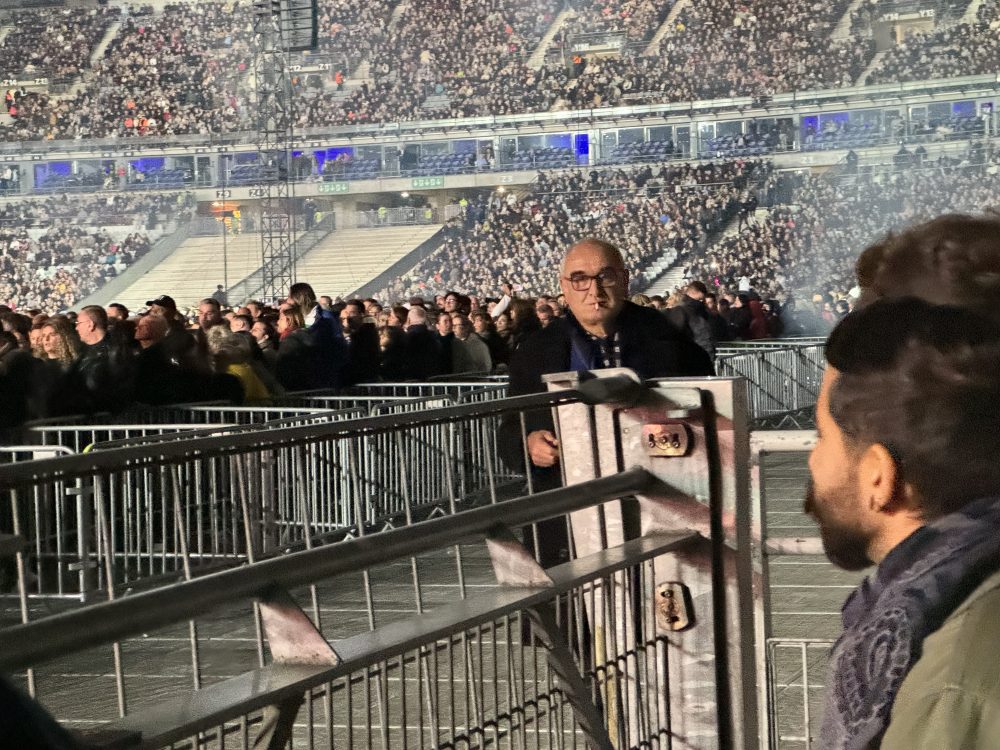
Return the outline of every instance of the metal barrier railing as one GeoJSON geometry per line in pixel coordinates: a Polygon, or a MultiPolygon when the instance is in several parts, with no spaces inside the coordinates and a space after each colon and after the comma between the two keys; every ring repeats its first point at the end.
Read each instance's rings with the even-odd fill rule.
{"type": "Polygon", "coordinates": [[[740,376],[746,378],[749,384],[748,392],[750,415],[753,420],[761,420],[783,414],[793,413],[813,407],[817,400],[825,366],[823,345],[810,343],[792,346],[783,344],[779,346],[761,345],[739,354],[723,354],[716,359],[716,369],[719,375],[740,376]]]}
{"type": "Polygon", "coordinates": [[[815,430],[754,432],[750,440],[752,505],[753,511],[752,532],[757,542],[754,548],[754,567],[759,576],[761,596],[756,599],[756,618],[758,674],[767,677],[760,684],[759,702],[767,711],[767,723],[762,725],[761,750],[777,750],[784,748],[813,747],[818,733],[820,715],[818,709],[824,685],[827,656],[834,641],[828,639],[775,637],[772,610],[771,564],[773,559],[788,556],[823,555],[822,540],[814,533],[808,536],[768,537],[768,504],[765,491],[766,477],[765,462],[768,456],[799,454],[810,452],[816,443],[815,430]]]}
{"type": "MultiPolygon", "coordinates": [[[[461,403],[450,397],[384,399],[372,407],[334,410],[275,407],[191,407],[188,413],[205,422],[200,425],[96,425],[38,427],[41,436],[64,441],[96,463],[88,474],[67,478],[53,476],[13,495],[31,553],[34,594],[85,598],[106,587],[134,586],[146,579],[178,575],[188,567],[251,561],[327,535],[342,535],[364,524],[389,524],[453,505],[457,495],[493,494],[514,476],[500,468],[494,434],[501,410],[484,410],[493,391],[469,391],[461,403]],[[382,413],[381,423],[394,429],[369,432],[359,416],[382,413]],[[86,498],[73,512],[70,497],[86,498]],[[76,540],[73,554],[67,554],[67,539],[76,540]],[[423,413],[430,407],[449,406],[442,412],[423,413]],[[286,436],[297,429],[303,434],[289,441],[286,436]],[[245,420],[259,429],[239,429],[245,420]],[[180,541],[184,535],[191,537],[187,549],[180,541]],[[134,460],[118,460],[137,451],[134,460]],[[107,513],[100,530],[100,512],[107,513]]],[[[21,469],[17,463],[0,469],[0,482],[4,473],[21,469]]]]}
{"type": "MultiPolygon", "coordinates": [[[[548,378],[551,393],[408,412],[405,402],[384,407],[393,413],[358,420],[244,431],[9,465],[0,470],[0,489],[14,500],[31,488],[93,479],[95,522],[102,545],[112,546],[110,478],[123,468],[155,468],[163,477],[166,534],[197,544],[199,512],[178,477],[182,460],[200,455],[245,461],[248,454],[314,446],[318,441],[345,441],[355,477],[359,475],[356,438],[387,435],[397,441],[422,428],[555,408],[565,487],[455,513],[462,499],[451,495],[446,517],[375,534],[359,523],[354,540],[290,550],[232,569],[199,576],[185,554],[181,582],[120,597],[113,584],[105,587],[110,600],[7,629],[0,633],[0,670],[20,671],[35,694],[68,726],[103,729],[87,737],[93,747],[287,747],[457,747],[631,747],[750,748],[757,739],[750,565],[746,415],[742,381],[723,378],[655,381],[643,388],[625,371],[606,371],[600,380],[582,384],[574,372],[548,378]],[[539,521],[563,516],[572,540],[570,561],[544,571],[520,543],[518,526],[539,552],[539,521]],[[65,679],[82,665],[101,674],[84,682],[65,679]],[[436,570],[443,590],[435,595],[425,575],[436,570]],[[140,677],[151,672],[162,678],[151,692],[140,677]],[[486,536],[486,549],[472,545],[486,536]]],[[[413,496],[422,480],[406,476],[403,493],[413,496]]],[[[100,570],[111,580],[115,560],[104,554],[100,570]]],[[[323,478],[296,476],[318,490],[323,478]]],[[[20,550],[20,568],[32,553],[20,550]]]]}

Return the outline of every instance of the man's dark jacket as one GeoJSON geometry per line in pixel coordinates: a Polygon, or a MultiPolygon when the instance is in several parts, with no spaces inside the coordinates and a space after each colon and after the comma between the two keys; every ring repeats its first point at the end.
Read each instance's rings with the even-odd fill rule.
{"type": "Polygon", "coordinates": [[[681,303],[674,307],[666,309],[663,313],[674,327],[691,339],[708,353],[710,357],[714,357],[715,351],[715,341],[708,311],[704,303],[685,295],[681,303]]]}
{"type": "MultiPolygon", "coordinates": [[[[673,326],[659,311],[626,302],[616,322],[620,336],[621,366],[633,369],[643,379],[680,376],[701,376],[715,374],[712,360],[705,351],[673,326]]],[[[571,336],[582,337],[587,336],[568,312],[565,317],[555,319],[546,327],[533,334],[511,357],[509,395],[515,396],[546,391],[541,375],[571,370],[571,336]]],[[[504,463],[514,471],[524,471],[523,449],[518,415],[508,415],[502,422],[498,432],[498,444],[504,463]]],[[[538,430],[553,430],[551,410],[546,409],[525,413],[526,433],[538,430]]],[[[558,486],[560,471],[557,466],[550,469],[535,470],[536,490],[558,486]]]]}
{"type": "Polygon", "coordinates": [[[423,381],[429,378],[443,373],[441,348],[440,338],[436,332],[429,329],[423,324],[415,324],[409,326],[404,334],[402,344],[404,366],[406,379],[423,381]]]}

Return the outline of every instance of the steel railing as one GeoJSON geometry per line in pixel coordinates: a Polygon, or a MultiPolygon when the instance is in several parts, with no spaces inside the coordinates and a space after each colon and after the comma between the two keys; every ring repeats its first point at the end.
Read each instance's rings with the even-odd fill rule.
{"type": "Polygon", "coordinates": [[[767,721],[762,727],[761,750],[780,750],[784,748],[813,747],[818,736],[821,704],[829,650],[833,643],[832,639],[775,637],[773,624],[771,569],[772,561],[787,557],[823,555],[822,543],[815,530],[806,535],[775,537],[768,536],[768,502],[765,490],[766,478],[765,460],[770,456],[784,456],[807,453],[814,447],[817,438],[814,430],[755,432],[750,441],[753,533],[757,541],[754,547],[754,565],[760,580],[761,598],[754,600],[757,606],[756,617],[758,674],[764,677],[759,684],[761,706],[766,707],[767,721]]]}
{"type": "MultiPolygon", "coordinates": [[[[596,381],[578,382],[574,373],[549,381],[550,393],[482,402],[473,390],[464,404],[412,412],[406,399],[376,410],[394,412],[354,420],[273,427],[265,423],[215,435],[114,448],[8,465],[0,470],[0,490],[16,501],[19,492],[54,482],[93,481],[96,536],[108,550],[114,543],[109,513],[115,497],[107,480],[123,469],[155,469],[163,479],[167,535],[197,543],[199,511],[177,477],[182,461],[195,457],[244,459],[249,450],[311,449],[319,442],[351,441],[368,436],[391,436],[397,445],[419,429],[555,408],[568,486],[503,502],[492,490],[485,507],[467,507],[451,490],[443,516],[421,523],[407,510],[402,526],[376,534],[362,522],[351,539],[331,545],[307,534],[302,546],[246,559],[247,564],[221,571],[197,570],[194,557],[184,554],[178,582],[125,595],[113,585],[113,556],[98,556],[109,600],[2,630],[0,668],[15,672],[69,727],[102,729],[87,736],[94,747],[286,747],[455,747],[640,747],[683,742],[695,750],[756,743],[752,666],[741,657],[754,622],[740,620],[750,590],[743,564],[746,515],[735,512],[745,471],[746,416],[739,381],[724,379],[657,381],[644,388],[631,376],[612,371],[596,381]],[[569,562],[542,571],[519,541],[520,532],[539,549],[538,522],[565,516],[574,539],[569,562]],[[638,436],[651,427],[682,430],[695,448],[683,455],[659,453],[638,436]],[[690,621],[681,628],[665,598],[672,585],[691,589],[681,600],[690,621]]],[[[402,486],[407,497],[417,493],[428,478],[407,473],[402,486]]],[[[362,465],[349,455],[353,477],[363,478],[362,465]]],[[[323,479],[296,474],[316,491],[323,479]]],[[[15,553],[21,571],[31,549],[15,553]]]]}
{"type": "Polygon", "coordinates": [[[23,461],[0,466],[0,487],[9,490],[11,513],[0,531],[9,531],[15,517],[28,546],[33,595],[87,598],[104,591],[180,575],[184,570],[253,561],[320,538],[341,537],[367,525],[391,526],[431,513],[454,512],[457,497],[494,497],[498,488],[516,478],[500,465],[495,433],[500,416],[514,409],[547,407],[566,397],[536,396],[504,401],[488,400],[502,389],[476,388],[458,396],[384,397],[360,410],[354,397],[341,409],[189,407],[203,424],[175,432],[172,425],[53,425],[34,428],[45,439],[57,439],[78,453],[59,459],[63,463],[23,461]]]}
{"type": "Polygon", "coordinates": [[[716,372],[721,375],[745,377],[749,383],[748,396],[751,419],[761,426],[773,427],[784,416],[807,415],[816,405],[825,367],[824,345],[815,343],[790,344],[777,340],[739,349],[725,348],[716,359],[716,372]]]}

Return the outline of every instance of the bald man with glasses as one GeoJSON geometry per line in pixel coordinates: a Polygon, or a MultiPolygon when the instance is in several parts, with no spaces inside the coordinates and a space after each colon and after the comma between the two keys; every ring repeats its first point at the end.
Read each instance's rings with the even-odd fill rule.
{"type": "MultiPolygon", "coordinates": [[[[567,314],[529,337],[513,355],[510,366],[510,396],[544,392],[542,376],[549,373],[621,367],[632,368],[643,378],[714,375],[713,364],[707,353],[682,332],[676,330],[660,312],[628,302],[629,274],[617,247],[598,239],[588,237],[570,248],[560,267],[560,287],[568,308],[567,314]]],[[[552,489],[561,483],[559,443],[554,433],[551,411],[546,409],[527,413],[525,417],[529,466],[536,490],[552,489]]],[[[504,419],[498,431],[499,446],[504,461],[512,470],[525,471],[519,419],[515,415],[504,419]]],[[[555,539],[541,549],[542,564],[556,564],[563,559],[563,549],[555,539]]]]}

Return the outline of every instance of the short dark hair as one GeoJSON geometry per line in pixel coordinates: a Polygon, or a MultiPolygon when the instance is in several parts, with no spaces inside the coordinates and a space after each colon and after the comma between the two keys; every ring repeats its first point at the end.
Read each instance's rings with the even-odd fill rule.
{"type": "Polygon", "coordinates": [[[107,314],[104,308],[98,305],[89,305],[82,308],[80,313],[87,315],[90,320],[94,323],[95,327],[105,332],[108,327],[108,319],[107,314]]]}
{"type": "Polygon", "coordinates": [[[916,297],[938,304],[955,305],[971,309],[1000,323],[1000,216],[982,215],[947,214],[896,234],[890,234],[864,250],[854,266],[861,291],[860,307],[884,298],[916,297]]]}
{"type": "Polygon", "coordinates": [[[689,283],[687,290],[690,291],[694,291],[706,296],[708,293],[708,289],[706,285],[702,282],[698,280],[694,280],[689,283]]]}
{"type": "Polygon", "coordinates": [[[199,307],[202,305],[209,305],[213,307],[216,311],[221,311],[221,305],[219,301],[210,297],[202,299],[199,303],[199,307]]]}
{"type": "Polygon", "coordinates": [[[1000,444],[993,437],[1000,434],[1000,326],[969,310],[955,306],[935,305],[916,298],[877,301],[847,316],[830,335],[826,350],[827,362],[840,373],[829,393],[829,411],[850,445],[857,449],[873,444],[883,444],[898,463],[903,480],[918,492],[922,515],[927,521],[955,511],[971,501],[1000,492],[1000,444]]]}
{"type": "Polygon", "coordinates": [[[108,309],[115,309],[119,311],[123,318],[128,318],[129,314],[129,311],[127,307],[121,303],[114,302],[108,305],[108,309]]]}

